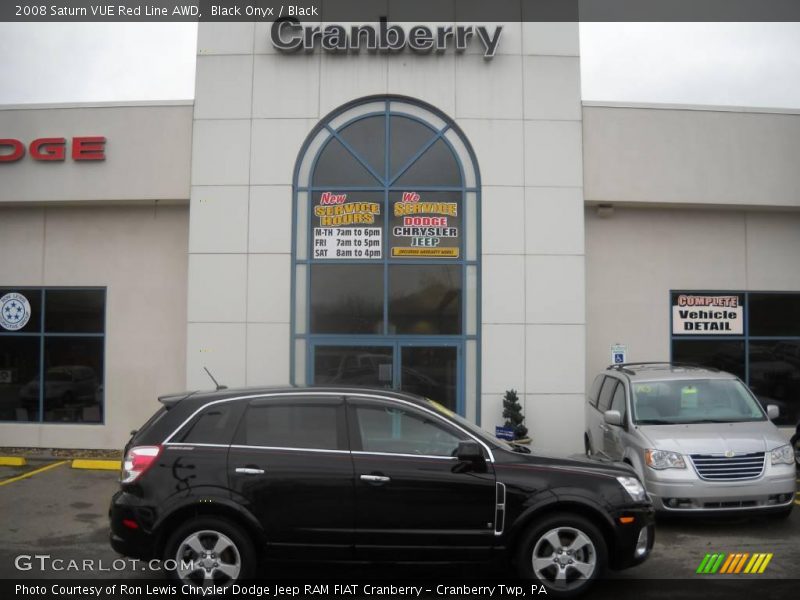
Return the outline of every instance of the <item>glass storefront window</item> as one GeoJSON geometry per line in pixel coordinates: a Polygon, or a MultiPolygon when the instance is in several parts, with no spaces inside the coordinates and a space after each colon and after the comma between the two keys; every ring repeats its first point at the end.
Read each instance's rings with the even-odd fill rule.
{"type": "Polygon", "coordinates": [[[103,339],[95,337],[58,337],[46,336],[44,348],[45,363],[44,368],[44,420],[64,422],[101,422],[103,379],[103,339]]]}
{"type": "Polygon", "coordinates": [[[720,340],[674,340],[672,346],[672,358],[674,362],[707,366],[731,373],[746,381],[745,358],[745,345],[743,341],[720,340]]]}
{"type": "Polygon", "coordinates": [[[780,409],[780,421],[790,424],[797,423],[800,418],[800,340],[785,340],[783,341],[751,341],[749,345],[749,383],[752,390],[764,404],[776,404],[780,409]]]}
{"type": "Polygon", "coordinates": [[[436,347],[422,346],[407,346],[402,348],[401,359],[403,366],[401,373],[401,388],[405,391],[432,399],[451,410],[457,410],[457,348],[445,346],[436,347]]]}
{"type": "Polygon", "coordinates": [[[749,297],[749,335],[754,336],[800,336],[800,294],[793,294],[771,293],[767,294],[751,293],[749,297]]]}
{"type": "Polygon", "coordinates": [[[54,289],[47,291],[47,301],[45,315],[45,328],[48,333],[102,333],[104,328],[104,314],[105,292],[97,289],[77,290],[54,289]]]}
{"type": "Polygon", "coordinates": [[[36,336],[5,336],[0,333],[0,421],[39,421],[39,403],[38,382],[40,367],[40,338],[36,336]]]}
{"type": "Polygon", "coordinates": [[[389,125],[391,130],[390,159],[390,179],[394,179],[400,172],[425,146],[434,136],[435,130],[415,120],[405,117],[392,115],[389,119],[389,125]]]}
{"type": "Polygon", "coordinates": [[[461,186],[461,176],[459,167],[451,151],[445,142],[439,139],[416,160],[397,180],[397,186],[428,186],[432,185],[447,186],[461,186]]]}
{"type": "Polygon", "coordinates": [[[386,133],[385,120],[381,117],[368,117],[356,121],[342,129],[340,133],[342,140],[352,148],[381,177],[385,177],[386,133]]]}
{"type": "Polygon", "coordinates": [[[313,182],[315,186],[362,186],[377,185],[377,181],[369,172],[367,168],[361,163],[336,139],[331,139],[321,153],[315,169],[313,182]]]}
{"type": "Polygon", "coordinates": [[[315,367],[314,380],[317,384],[355,385],[377,387],[391,387],[393,380],[393,351],[391,347],[377,346],[325,346],[316,346],[314,354],[314,363],[315,367]]]}
{"type": "Polygon", "coordinates": [[[311,333],[326,334],[336,333],[343,334],[382,334],[383,324],[383,267],[376,265],[313,264],[311,268],[310,301],[310,314],[311,333]]]}
{"type": "Polygon", "coordinates": [[[454,123],[433,108],[401,98],[389,97],[382,99],[371,98],[345,106],[312,131],[297,162],[294,185],[295,214],[292,378],[294,382],[346,384],[397,388],[430,395],[456,411],[478,415],[478,377],[466,374],[461,362],[467,344],[480,348],[479,228],[480,176],[467,140],[454,123]]]}
{"type": "Polygon", "coordinates": [[[0,296],[0,305],[8,303],[8,297],[31,307],[30,321],[23,327],[18,327],[17,306],[12,306],[10,311],[5,311],[6,319],[0,319],[0,420],[37,422],[102,423],[104,363],[105,289],[38,289],[20,288],[4,290],[0,296]],[[44,331],[40,328],[44,314],[44,331]]]}
{"type": "Polygon", "coordinates": [[[405,334],[430,335],[460,334],[462,318],[461,304],[462,288],[461,270],[458,266],[444,265],[391,265],[389,269],[389,333],[405,334]]]}
{"type": "Polygon", "coordinates": [[[776,292],[672,292],[673,316],[672,360],[717,368],[734,374],[747,383],[763,406],[771,404],[779,406],[779,415],[775,424],[794,426],[800,418],[800,293],[776,292]],[[676,309],[680,297],[692,299],[691,315],[680,315],[676,309]],[[675,327],[676,319],[685,319],[679,322],[680,327],[675,327]],[[728,297],[736,299],[735,303],[727,302],[728,297]],[[692,324],[689,328],[684,327],[687,322],[692,324]]]}

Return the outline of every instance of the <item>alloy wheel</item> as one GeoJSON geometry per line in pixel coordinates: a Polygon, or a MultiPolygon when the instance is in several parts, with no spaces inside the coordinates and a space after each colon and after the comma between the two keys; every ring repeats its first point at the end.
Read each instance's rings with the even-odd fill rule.
{"type": "Polygon", "coordinates": [[[227,585],[237,580],[242,568],[242,562],[240,553],[234,542],[228,537],[220,532],[212,530],[200,530],[190,534],[178,545],[175,558],[177,574],[180,580],[197,585],[227,585]]]}
{"type": "Polygon", "coordinates": [[[591,579],[597,568],[597,552],[594,544],[587,534],[574,527],[557,527],[545,532],[535,543],[531,557],[533,570],[536,577],[551,588],[562,591],[570,591],[581,587],[591,579]]]}

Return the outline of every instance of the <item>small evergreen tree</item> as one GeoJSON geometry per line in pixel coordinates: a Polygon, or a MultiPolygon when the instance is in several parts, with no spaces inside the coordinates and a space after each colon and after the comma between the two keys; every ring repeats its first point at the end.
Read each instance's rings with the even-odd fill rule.
{"type": "Polygon", "coordinates": [[[519,401],[516,391],[514,389],[506,391],[503,401],[503,411],[502,416],[506,419],[504,427],[513,429],[515,439],[521,439],[526,437],[528,432],[527,428],[523,425],[524,417],[522,413],[522,407],[519,401]]]}

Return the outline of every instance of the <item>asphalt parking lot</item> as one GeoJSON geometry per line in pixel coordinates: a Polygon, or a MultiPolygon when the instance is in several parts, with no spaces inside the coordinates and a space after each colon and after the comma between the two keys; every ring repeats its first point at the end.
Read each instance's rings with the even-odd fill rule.
{"type": "MultiPolygon", "coordinates": [[[[72,469],[68,461],[51,460],[31,463],[25,467],[0,467],[0,578],[153,578],[158,573],[114,566],[114,561],[119,558],[108,545],[107,511],[110,497],[117,488],[117,472],[72,469]],[[19,563],[19,555],[50,555],[50,560],[63,559],[61,566],[68,565],[71,558],[77,561],[92,560],[94,566],[103,565],[108,571],[41,568],[35,559],[19,563]],[[13,480],[18,475],[49,467],[25,479],[13,480]],[[27,570],[17,569],[15,561],[23,567],[32,566],[27,570]]],[[[694,573],[706,553],[723,552],[773,553],[773,557],[762,578],[800,579],[800,505],[787,521],[764,518],[671,520],[658,522],[655,548],[650,559],[641,566],[613,575],[620,579],[651,579],[666,580],[703,578],[694,573]]],[[[283,570],[277,575],[329,576],[331,567],[303,566],[301,571],[283,570]]],[[[354,575],[380,577],[385,574],[378,567],[373,571],[360,566],[354,575]]],[[[389,571],[393,578],[418,575],[413,571],[406,571],[401,567],[389,571]]],[[[474,570],[443,573],[455,577],[475,575],[474,570]]]]}

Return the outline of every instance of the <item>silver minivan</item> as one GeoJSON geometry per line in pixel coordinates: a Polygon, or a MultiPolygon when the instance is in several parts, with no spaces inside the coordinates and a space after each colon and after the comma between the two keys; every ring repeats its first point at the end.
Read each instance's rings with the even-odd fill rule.
{"type": "Polygon", "coordinates": [[[778,408],[770,404],[765,411],[745,384],[733,375],[712,369],[665,363],[638,363],[612,366],[597,376],[587,396],[585,446],[587,454],[599,454],[630,464],[636,470],[650,495],[657,511],[670,513],[752,511],[788,516],[793,506],[796,486],[793,448],[771,421],[778,415],[778,408]]]}

